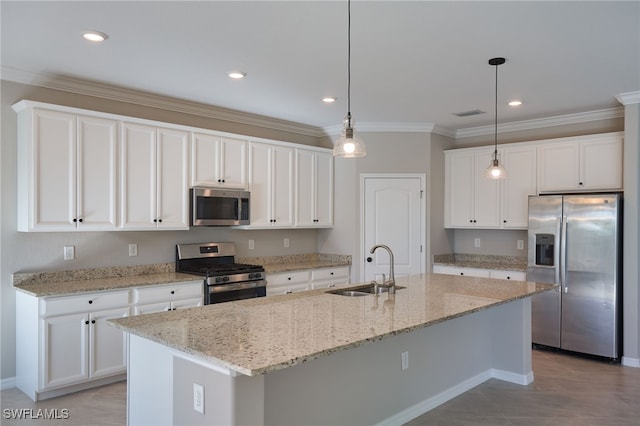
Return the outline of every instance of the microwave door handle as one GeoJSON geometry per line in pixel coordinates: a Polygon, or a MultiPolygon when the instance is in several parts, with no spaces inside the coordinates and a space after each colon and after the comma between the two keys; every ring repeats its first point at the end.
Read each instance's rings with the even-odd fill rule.
{"type": "Polygon", "coordinates": [[[243,215],[243,208],[242,197],[238,197],[237,199],[238,207],[238,215],[237,219],[238,223],[240,223],[242,219],[243,215]]]}

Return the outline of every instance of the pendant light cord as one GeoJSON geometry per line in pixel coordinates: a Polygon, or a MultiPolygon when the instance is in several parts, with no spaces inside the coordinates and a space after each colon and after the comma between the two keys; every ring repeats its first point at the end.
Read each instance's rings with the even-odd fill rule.
{"type": "Polygon", "coordinates": [[[351,117],[350,108],[350,99],[351,77],[351,14],[350,5],[351,1],[348,0],[348,108],[349,126],[351,126],[351,122],[350,117],[351,117]]]}
{"type": "Polygon", "coordinates": [[[495,111],[494,118],[495,116],[494,135],[494,147],[495,145],[494,154],[494,159],[497,159],[497,132],[498,120],[497,116],[498,112],[498,65],[497,63],[495,66],[495,111]]]}

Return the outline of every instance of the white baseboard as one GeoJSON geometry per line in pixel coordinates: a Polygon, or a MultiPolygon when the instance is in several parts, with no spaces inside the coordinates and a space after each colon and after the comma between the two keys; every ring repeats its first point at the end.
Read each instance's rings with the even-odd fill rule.
{"type": "Polygon", "coordinates": [[[443,391],[432,397],[406,409],[380,422],[377,426],[403,424],[410,421],[469,390],[490,379],[493,378],[522,385],[526,385],[533,382],[533,372],[524,375],[497,369],[490,369],[486,371],[468,379],[443,391]]]}
{"type": "Polygon", "coordinates": [[[9,377],[11,378],[1,379],[0,382],[0,390],[10,389],[11,388],[16,387],[16,378],[14,377],[9,377]]]}
{"type": "Polygon", "coordinates": [[[640,368],[640,360],[639,358],[635,358],[625,357],[623,355],[621,362],[622,365],[630,367],[640,368]]]}

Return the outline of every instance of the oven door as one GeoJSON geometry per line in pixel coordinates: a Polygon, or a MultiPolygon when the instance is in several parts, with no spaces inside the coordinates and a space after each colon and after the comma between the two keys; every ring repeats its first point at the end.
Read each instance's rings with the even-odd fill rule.
{"type": "Polygon", "coordinates": [[[234,301],[266,296],[266,281],[263,280],[238,283],[217,285],[205,285],[205,305],[234,301]]]}

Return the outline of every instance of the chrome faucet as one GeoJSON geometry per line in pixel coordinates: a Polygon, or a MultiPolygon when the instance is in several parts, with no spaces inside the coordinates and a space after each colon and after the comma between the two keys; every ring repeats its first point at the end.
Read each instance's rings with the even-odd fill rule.
{"type": "Polygon", "coordinates": [[[376,244],[370,250],[371,255],[379,248],[383,248],[388,252],[390,260],[389,279],[385,281],[385,277],[383,273],[383,282],[379,285],[382,287],[388,288],[388,292],[391,294],[394,294],[396,289],[395,283],[394,268],[394,258],[393,253],[389,247],[385,245],[381,244],[376,244]]]}

